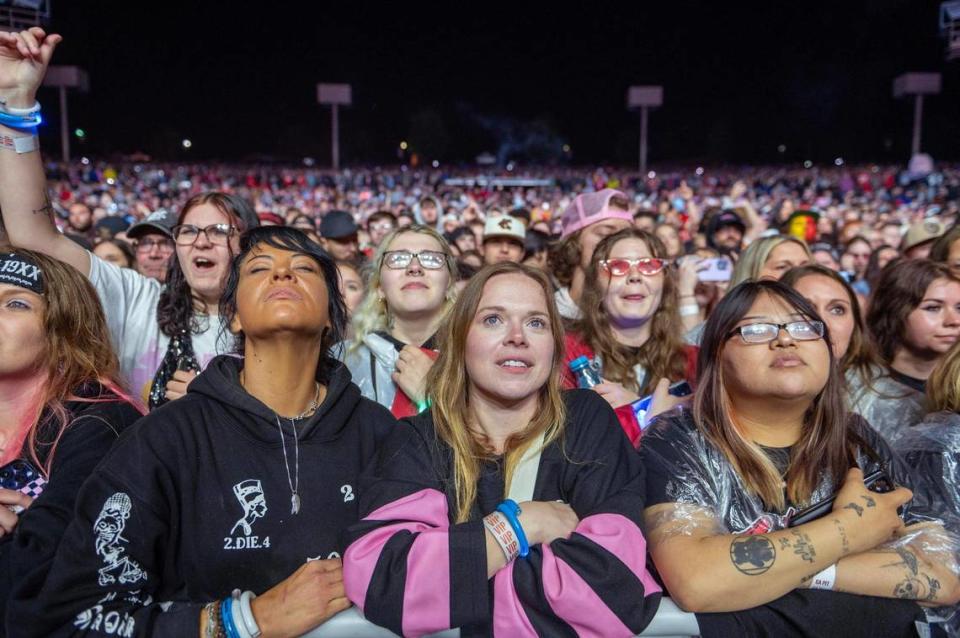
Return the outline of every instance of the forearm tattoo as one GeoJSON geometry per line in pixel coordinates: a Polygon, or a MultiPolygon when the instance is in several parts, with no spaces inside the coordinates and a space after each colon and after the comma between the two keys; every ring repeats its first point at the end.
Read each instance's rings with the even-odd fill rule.
{"type": "Polygon", "coordinates": [[[776,549],[770,539],[764,535],[744,536],[734,538],[730,547],[730,554],[731,560],[736,569],[746,575],[752,576],[764,574],[772,567],[776,560],[776,549]]]}
{"type": "Polygon", "coordinates": [[[922,572],[916,576],[908,577],[895,586],[893,594],[896,598],[929,602],[935,601],[941,586],[940,582],[936,579],[931,577],[925,573],[922,572]]]}
{"type": "Polygon", "coordinates": [[[814,562],[816,555],[815,548],[808,535],[798,530],[789,530],[795,538],[791,542],[791,538],[780,538],[779,541],[781,551],[785,551],[792,548],[794,554],[798,556],[803,560],[807,562],[814,562]]]}
{"type": "Polygon", "coordinates": [[[896,554],[900,560],[882,566],[882,568],[904,568],[904,579],[896,584],[892,595],[898,598],[928,602],[935,601],[942,586],[938,579],[932,577],[920,569],[920,563],[915,553],[906,547],[898,547],[890,549],[876,550],[882,553],[896,554]]]}
{"type": "Polygon", "coordinates": [[[839,519],[834,518],[832,521],[840,536],[842,545],[842,550],[841,555],[846,557],[850,552],[850,547],[847,535],[844,527],[842,523],[839,519]]]}

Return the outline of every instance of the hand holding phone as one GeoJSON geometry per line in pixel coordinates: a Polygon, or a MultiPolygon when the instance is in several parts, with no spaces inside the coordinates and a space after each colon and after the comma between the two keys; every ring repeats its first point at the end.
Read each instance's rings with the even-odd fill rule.
{"type": "Polygon", "coordinates": [[[703,259],[700,263],[700,269],[698,272],[699,281],[707,283],[726,282],[731,279],[733,266],[729,258],[724,257],[703,259]]]}

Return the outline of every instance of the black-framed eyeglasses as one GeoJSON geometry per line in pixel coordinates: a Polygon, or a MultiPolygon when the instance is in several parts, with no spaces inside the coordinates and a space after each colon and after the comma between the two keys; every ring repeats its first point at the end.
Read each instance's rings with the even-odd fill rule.
{"type": "Polygon", "coordinates": [[[136,241],[136,250],[139,252],[151,252],[153,249],[158,248],[165,250],[171,250],[175,247],[173,243],[170,239],[164,238],[157,239],[144,239],[136,241]]]}
{"type": "Polygon", "coordinates": [[[178,245],[187,246],[194,245],[202,232],[206,237],[207,241],[215,245],[226,245],[231,237],[237,233],[237,228],[231,225],[222,223],[210,225],[204,228],[200,228],[194,225],[184,224],[173,227],[172,232],[174,239],[178,245]]]}
{"type": "Polygon", "coordinates": [[[413,252],[405,250],[385,252],[383,262],[388,268],[396,270],[404,269],[408,268],[413,259],[416,258],[419,264],[425,269],[436,270],[444,267],[446,260],[446,254],[442,252],[427,250],[417,252],[413,252]]]}
{"type": "Polygon", "coordinates": [[[753,323],[740,326],[731,331],[728,335],[728,339],[739,333],[744,343],[751,344],[759,344],[768,343],[778,338],[780,330],[785,330],[792,339],[800,341],[810,341],[823,338],[825,329],[822,321],[803,320],[779,324],[771,323],[753,323]]]}

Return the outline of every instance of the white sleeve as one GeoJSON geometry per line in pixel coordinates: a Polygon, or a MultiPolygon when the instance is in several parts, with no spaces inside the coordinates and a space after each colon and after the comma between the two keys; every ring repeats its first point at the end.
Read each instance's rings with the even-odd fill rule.
{"type": "Polygon", "coordinates": [[[128,329],[136,330],[135,334],[143,334],[139,327],[148,322],[156,322],[156,309],[162,287],[158,281],[144,276],[132,269],[118,267],[89,252],[90,264],[89,279],[96,290],[103,307],[113,343],[121,359],[125,356],[124,347],[129,340],[125,337],[128,329]]]}

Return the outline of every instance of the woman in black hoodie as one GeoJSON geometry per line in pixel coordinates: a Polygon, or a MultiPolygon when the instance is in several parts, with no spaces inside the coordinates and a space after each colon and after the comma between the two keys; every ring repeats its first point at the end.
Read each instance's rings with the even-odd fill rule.
{"type": "Polygon", "coordinates": [[[335,265],[319,247],[293,228],[267,227],[245,234],[233,265],[222,304],[224,319],[238,338],[243,358],[220,356],[190,385],[187,396],[153,412],[119,442],[80,492],[76,514],[33,615],[23,621],[34,634],[67,633],[112,636],[214,636],[234,625],[241,635],[292,636],[305,633],[349,605],[342,589],[339,530],[358,520],[357,476],[394,422],[387,409],[361,397],[346,368],[326,355],[330,346],[343,338],[345,307],[338,291],[335,265]]]}

